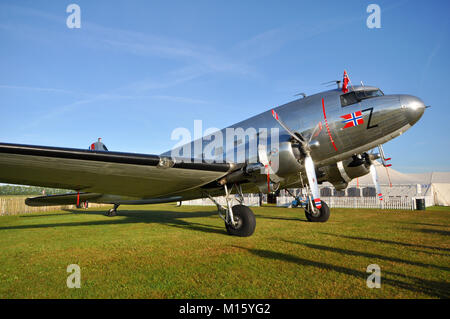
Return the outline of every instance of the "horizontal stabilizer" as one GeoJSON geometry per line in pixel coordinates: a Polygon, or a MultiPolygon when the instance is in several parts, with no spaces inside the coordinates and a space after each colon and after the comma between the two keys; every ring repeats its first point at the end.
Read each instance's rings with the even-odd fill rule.
{"type": "MultiPolygon", "coordinates": [[[[78,193],[67,193],[69,194],[52,195],[35,197],[31,198],[27,198],[25,201],[26,205],[31,206],[47,206],[70,205],[76,205],[78,200],[78,193]]],[[[102,194],[94,193],[79,193],[79,202],[83,202],[87,201],[94,200],[102,196],[102,194]]]]}

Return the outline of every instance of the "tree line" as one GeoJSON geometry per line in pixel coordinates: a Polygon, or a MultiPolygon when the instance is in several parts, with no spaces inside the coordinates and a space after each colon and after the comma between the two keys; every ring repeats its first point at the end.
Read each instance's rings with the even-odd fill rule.
{"type": "Polygon", "coordinates": [[[63,189],[48,188],[44,187],[30,186],[7,185],[0,185],[0,195],[51,195],[62,194],[70,192],[74,192],[69,190],[63,189]]]}

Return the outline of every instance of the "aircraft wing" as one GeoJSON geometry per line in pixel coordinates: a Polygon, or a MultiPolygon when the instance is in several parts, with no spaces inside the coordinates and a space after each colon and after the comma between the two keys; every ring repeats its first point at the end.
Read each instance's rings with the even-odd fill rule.
{"type": "Polygon", "coordinates": [[[25,201],[26,205],[31,206],[47,206],[72,205],[78,202],[82,203],[86,201],[92,202],[96,202],[97,199],[101,198],[104,194],[92,193],[66,193],[68,194],[47,195],[35,197],[27,198],[25,201]]]}
{"type": "Polygon", "coordinates": [[[218,179],[227,174],[233,169],[234,165],[226,163],[205,163],[178,162],[156,155],[151,155],[116,152],[94,151],[78,149],[0,143],[0,182],[7,183],[40,186],[69,189],[85,192],[122,195],[138,198],[153,198],[169,195],[173,193],[194,189],[218,179]]]}

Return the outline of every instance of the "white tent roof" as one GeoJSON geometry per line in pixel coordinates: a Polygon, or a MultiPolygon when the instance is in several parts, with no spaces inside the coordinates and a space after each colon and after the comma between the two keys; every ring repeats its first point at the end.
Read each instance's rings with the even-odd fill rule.
{"type": "MultiPolygon", "coordinates": [[[[390,167],[385,167],[381,164],[375,160],[374,164],[376,168],[378,176],[379,182],[381,184],[390,184],[389,177],[392,184],[400,185],[409,184],[422,184],[422,179],[415,178],[412,174],[405,174],[395,170],[390,167]]],[[[348,185],[355,186],[358,181],[360,185],[364,185],[373,184],[372,178],[370,173],[357,179],[353,179],[348,185]]]]}
{"type": "Polygon", "coordinates": [[[417,180],[422,181],[421,183],[425,184],[440,183],[450,183],[450,172],[430,172],[432,173],[411,174],[408,175],[417,180]]]}
{"type": "MultiPolygon", "coordinates": [[[[440,172],[418,173],[410,174],[402,173],[390,167],[385,168],[382,164],[375,160],[375,165],[377,172],[380,184],[389,184],[389,177],[393,185],[418,184],[446,183],[450,183],[450,172],[440,172]]],[[[370,174],[360,177],[358,181],[360,185],[364,185],[373,184],[372,179],[370,174]]],[[[354,187],[357,183],[357,180],[355,179],[348,184],[354,187]]]]}

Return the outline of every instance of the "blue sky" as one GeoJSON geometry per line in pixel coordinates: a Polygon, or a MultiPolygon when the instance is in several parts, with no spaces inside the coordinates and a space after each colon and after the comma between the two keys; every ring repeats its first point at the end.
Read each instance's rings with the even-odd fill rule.
{"type": "Polygon", "coordinates": [[[1,142],[85,148],[99,136],[111,150],[158,154],[169,149],[177,143],[169,138],[176,127],[193,128],[194,119],[202,119],[204,127],[224,127],[294,99],[293,95],[299,92],[311,94],[327,89],[320,83],[341,78],[344,68],[348,71],[352,82],[378,86],[386,93],[400,93],[416,95],[432,106],[415,126],[402,136],[386,144],[385,151],[392,158],[393,168],[403,172],[450,171],[450,142],[449,61],[450,51],[448,15],[450,4],[446,1],[140,1],[4,1],[0,2],[0,90],[1,142]],[[66,8],[71,2],[81,6],[81,29],[66,28],[66,8]],[[368,29],[366,8],[371,2],[381,6],[381,29],[368,29]]]}

